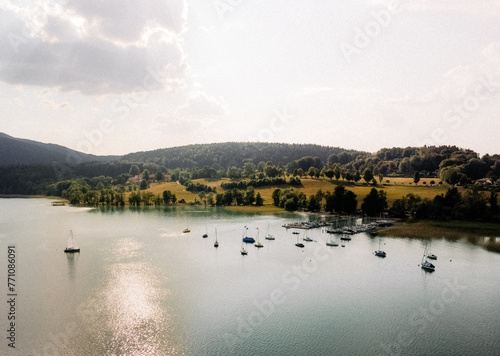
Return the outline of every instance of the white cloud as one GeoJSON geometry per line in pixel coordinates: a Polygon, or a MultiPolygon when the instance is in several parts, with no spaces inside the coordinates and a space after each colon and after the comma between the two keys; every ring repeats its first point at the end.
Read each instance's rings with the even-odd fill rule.
{"type": "Polygon", "coordinates": [[[173,0],[167,1],[152,0],[139,3],[128,1],[87,1],[83,2],[71,1],[57,11],[52,8],[48,12],[45,1],[32,7],[14,10],[5,6],[0,12],[0,45],[3,49],[0,53],[0,80],[10,84],[15,84],[59,87],[64,91],[79,91],[85,94],[96,94],[129,92],[137,89],[150,90],[145,83],[151,75],[151,70],[160,70],[164,76],[154,89],[176,86],[184,81],[187,68],[181,43],[181,35],[185,31],[187,22],[187,6],[184,0],[173,0]]]}

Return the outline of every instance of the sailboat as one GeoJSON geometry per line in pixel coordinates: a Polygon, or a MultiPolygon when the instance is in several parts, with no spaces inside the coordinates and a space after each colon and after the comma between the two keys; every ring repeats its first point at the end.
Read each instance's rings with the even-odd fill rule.
{"type": "Polygon", "coordinates": [[[349,241],[353,239],[349,236],[345,234],[343,234],[340,239],[342,240],[349,241]]]}
{"type": "Polygon", "coordinates": [[[380,247],[381,240],[379,238],[379,249],[374,252],[376,256],[382,257],[386,257],[386,252],[381,250],[380,247]]]}
{"type": "Polygon", "coordinates": [[[206,233],[202,235],[203,238],[207,238],[208,236],[208,230],[206,226],[206,233]]]}
{"type": "Polygon", "coordinates": [[[299,242],[299,235],[297,235],[297,243],[294,245],[301,248],[304,248],[305,246],[303,243],[299,242]]]}
{"type": "Polygon", "coordinates": [[[304,235],[305,237],[303,239],[304,241],[311,242],[313,241],[313,239],[307,236],[306,232],[304,235]]]}
{"type": "Polygon", "coordinates": [[[187,219],[186,220],[186,227],[183,231],[183,233],[188,233],[192,231],[189,229],[187,219]]]}
{"type": "Polygon", "coordinates": [[[275,240],[275,237],[273,235],[269,234],[269,223],[268,226],[265,238],[267,240],[275,240]]]}
{"type": "Polygon", "coordinates": [[[432,240],[430,240],[429,243],[429,251],[427,255],[428,258],[430,259],[437,260],[437,256],[435,254],[431,253],[431,248],[432,240]]]}
{"type": "Polygon", "coordinates": [[[427,246],[427,244],[422,258],[421,264],[421,268],[428,271],[432,272],[435,271],[435,267],[433,264],[426,260],[427,246]]]}
{"type": "Polygon", "coordinates": [[[215,248],[219,247],[219,244],[217,238],[217,230],[215,227],[215,231],[216,239],[214,243],[214,247],[217,247],[215,248]]]}
{"type": "Polygon", "coordinates": [[[259,234],[260,232],[258,228],[257,229],[257,241],[254,245],[255,247],[260,248],[264,247],[264,245],[260,243],[259,238],[259,234]]]}
{"type": "Polygon", "coordinates": [[[64,251],[66,253],[71,253],[80,252],[80,248],[77,245],[74,239],[73,234],[71,229],[68,236],[67,246],[64,251]]]}
{"type": "Polygon", "coordinates": [[[338,245],[338,243],[333,241],[332,242],[331,235],[329,235],[327,240],[326,245],[329,246],[337,247],[338,245]]]}

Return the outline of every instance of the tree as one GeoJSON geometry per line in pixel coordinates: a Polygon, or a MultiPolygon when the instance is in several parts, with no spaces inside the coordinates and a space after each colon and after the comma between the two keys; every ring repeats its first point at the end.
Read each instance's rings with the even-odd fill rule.
{"type": "Polygon", "coordinates": [[[130,168],[129,172],[130,176],[135,176],[140,174],[140,170],[138,166],[136,165],[132,165],[130,168]]]}
{"type": "Polygon", "coordinates": [[[164,181],[165,177],[163,173],[161,171],[157,171],[155,176],[155,180],[159,182],[164,181]]]}
{"type": "Polygon", "coordinates": [[[497,193],[496,193],[492,191],[490,195],[490,197],[488,201],[490,206],[490,209],[493,214],[495,214],[498,212],[498,208],[497,193]]]}
{"type": "Polygon", "coordinates": [[[207,205],[206,194],[204,191],[202,191],[198,193],[198,196],[202,202],[204,202],[205,207],[207,205]]]}
{"type": "Polygon", "coordinates": [[[144,190],[148,188],[148,183],[144,178],[142,181],[141,179],[140,188],[142,190],[144,190]]]}
{"type": "Polygon", "coordinates": [[[416,186],[420,180],[420,175],[419,171],[415,171],[414,173],[414,177],[413,180],[415,184],[416,186]]]}
{"type": "Polygon", "coordinates": [[[331,169],[327,169],[325,172],[325,176],[329,178],[330,180],[332,179],[334,175],[334,171],[331,169]]]}
{"type": "Polygon", "coordinates": [[[368,195],[364,198],[361,207],[363,213],[369,216],[376,216],[383,212],[387,208],[387,204],[386,193],[382,190],[378,191],[374,188],[372,188],[368,195]]]}
{"type": "Polygon", "coordinates": [[[227,176],[232,179],[236,179],[241,178],[241,170],[238,168],[234,166],[231,166],[227,171],[227,176]]]}
{"type": "Polygon", "coordinates": [[[143,181],[144,180],[145,180],[149,181],[150,173],[148,169],[145,169],[142,174],[143,181]]]}
{"type": "Polygon", "coordinates": [[[347,190],[344,197],[344,212],[349,215],[355,213],[356,211],[358,202],[357,201],[357,197],[355,193],[349,190],[347,190]]]}
{"type": "Polygon", "coordinates": [[[243,166],[243,174],[244,176],[249,178],[253,178],[255,174],[256,168],[255,164],[254,164],[250,162],[246,162],[243,166]]]}
{"type": "Polygon", "coordinates": [[[374,177],[371,169],[370,168],[366,168],[363,172],[363,178],[368,184],[372,179],[373,181],[374,177]]]}
{"type": "Polygon", "coordinates": [[[246,205],[252,205],[255,201],[256,200],[255,195],[255,191],[253,187],[251,186],[249,187],[248,187],[243,200],[243,204],[246,205]]]}
{"type": "Polygon", "coordinates": [[[275,189],[272,194],[273,204],[276,206],[280,206],[281,189],[275,189]]]}
{"type": "Polygon", "coordinates": [[[316,196],[315,195],[311,195],[308,200],[307,205],[307,209],[312,212],[319,211],[321,206],[320,207],[320,202],[316,196]]]}
{"type": "Polygon", "coordinates": [[[260,192],[259,194],[258,192],[255,198],[255,202],[256,206],[262,206],[264,203],[263,197],[262,199],[260,192]]]}

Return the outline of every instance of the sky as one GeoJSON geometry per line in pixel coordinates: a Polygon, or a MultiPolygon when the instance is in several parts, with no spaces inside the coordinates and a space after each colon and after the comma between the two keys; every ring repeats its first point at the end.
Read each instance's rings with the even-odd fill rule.
{"type": "Polygon", "coordinates": [[[432,145],[455,145],[485,154],[500,153],[500,2],[496,0],[363,0],[145,0],[140,2],[128,0],[40,0],[36,1],[0,0],[0,131],[12,136],[61,145],[83,152],[100,155],[115,155],[190,144],[234,141],[309,143],[375,152],[381,148],[432,145]]]}

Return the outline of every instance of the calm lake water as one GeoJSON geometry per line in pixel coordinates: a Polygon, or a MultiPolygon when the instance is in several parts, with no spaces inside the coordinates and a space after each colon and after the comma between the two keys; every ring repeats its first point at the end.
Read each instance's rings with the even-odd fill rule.
{"type": "Polygon", "coordinates": [[[326,247],[326,235],[321,229],[309,230],[308,235],[317,241],[307,242],[304,250],[295,246],[296,236],[281,225],[310,218],[306,215],[284,213],[271,216],[232,212],[224,209],[196,207],[175,207],[128,210],[55,207],[46,199],[0,199],[1,292],[3,301],[0,316],[3,333],[0,348],[1,355],[391,355],[500,355],[500,254],[489,252],[464,240],[432,240],[432,250],[438,257],[435,273],[427,273],[418,267],[424,250],[424,241],[396,238],[382,238],[386,259],[373,256],[380,240],[363,233],[355,235],[344,247],[326,247]],[[8,347],[7,248],[14,244],[16,253],[16,351],[8,347]],[[240,255],[244,225],[250,236],[256,237],[258,227],[263,249],[247,244],[248,256],[240,255]],[[70,228],[81,249],[81,253],[72,255],[63,253],[70,228]],[[268,226],[276,241],[263,240],[268,226]],[[213,248],[216,226],[220,248],[213,248]],[[191,233],[181,233],[188,225],[191,233]],[[201,238],[207,230],[209,238],[201,238]]]}

